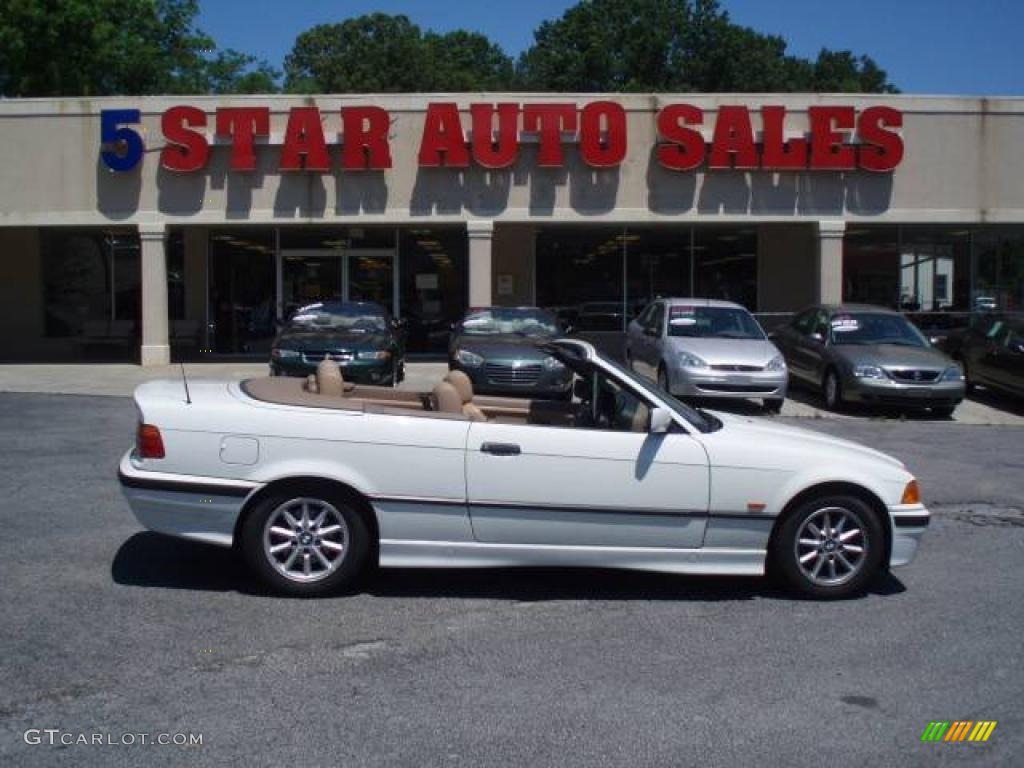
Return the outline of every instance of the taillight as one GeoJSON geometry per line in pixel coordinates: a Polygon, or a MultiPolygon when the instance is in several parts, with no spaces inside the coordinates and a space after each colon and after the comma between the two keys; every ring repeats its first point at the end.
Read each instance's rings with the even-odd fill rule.
{"type": "Polygon", "coordinates": [[[161,459],[165,457],[165,452],[161,434],[157,426],[141,423],[138,426],[136,447],[138,456],[147,459],[161,459]]]}

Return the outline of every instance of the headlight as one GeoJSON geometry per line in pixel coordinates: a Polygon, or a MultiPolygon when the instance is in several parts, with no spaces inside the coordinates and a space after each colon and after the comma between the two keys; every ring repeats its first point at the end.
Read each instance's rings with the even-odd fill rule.
{"type": "Polygon", "coordinates": [[[547,370],[551,371],[555,371],[562,370],[564,367],[560,361],[553,357],[548,357],[544,358],[543,363],[543,367],[547,370]]]}
{"type": "Polygon", "coordinates": [[[295,350],[275,348],[271,350],[271,357],[278,360],[285,359],[294,359],[300,357],[300,353],[295,350]]]}
{"type": "Polygon", "coordinates": [[[953,365],[946,369],[941,378],[944,381],[962,381],[964,378],[963,369],[958,365],[953,365]]]}
{"type": "Polygon", "coordinates": [[[481,356],[475,353],[465,349],[456,349],[454,356],[457,361],[468,367],[480,367],[484,362],[484,358],[481,356]]]}
{"type": "Polygon", "coordinates": [[[786,364],[784,359],[781,355],[777,355],[769,361],[765,368],[770,371],[780,371],[786,369],[786,364]]]}
{"type": "Polygon", "coordinates": [[[856,365],[853,369],[853,375],[858,378],[877,379],[886,380],[887,376],[881,367],[874,365],[856,365]]]}
{"type": "Polygon", "coordinates": [[[701,358],[691,353],[682,350],[679,354],[679,361],[682,366],[688,368],[703,368],[707,367],[707,363],[701,358]]]}
{"type": "Polygon", "coordinates": [[[364,360],[388,360],[391,356],[391,352],[384,350],[366,350],[364,351],[358,351],[356,355],[357,359],[364,360]]]}

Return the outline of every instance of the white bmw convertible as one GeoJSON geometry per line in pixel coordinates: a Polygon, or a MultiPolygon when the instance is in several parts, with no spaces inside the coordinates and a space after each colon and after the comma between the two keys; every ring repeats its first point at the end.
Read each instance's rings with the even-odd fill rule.
{"type": "Polygon", "coordinates": [[[122,457],[118,477],[138,521],[153,531],[242,550],[255,572],[280,592],[307,595],[328,593],[352,582],[371,562],[386,567],[577,566],[623,568],[686,574],[777,574],[798,591],[821,597],[840,597],[861,591],[881,572],[910,562],[930,518],[914,478],[899,460],[858,444],[757,419],[693,410],[578,340],[560,340],[543,348],[574,373],[574,397],[568,402],[475,396],[465,375],[452,371],[429,392],[410,392],[344,383],[337,364],[326,360],[309,379],[264,378],[241,381],[158,381],[141,385],[134,394],[140,417],[136,446],[122,457]]]}

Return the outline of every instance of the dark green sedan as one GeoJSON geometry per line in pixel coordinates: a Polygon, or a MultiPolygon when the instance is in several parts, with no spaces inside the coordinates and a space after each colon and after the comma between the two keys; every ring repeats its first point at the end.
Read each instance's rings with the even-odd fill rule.
{"type": "Polygon", "coordinates": [[[368,302],[322,302],[300,308],[279,332],[271,351],[271,376],[305,376],[316,372],[317,365],[326,358],[338,362],[345,380],[363,384],[392,386],[404,379],[404,340],[400,323],[392,319],[382,306],[368,302]]]}

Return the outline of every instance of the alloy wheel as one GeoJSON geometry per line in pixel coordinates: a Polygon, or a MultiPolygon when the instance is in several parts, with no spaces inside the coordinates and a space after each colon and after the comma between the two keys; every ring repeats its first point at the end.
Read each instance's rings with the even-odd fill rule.
{"type": "Polygon", "coordinates": [[[855,511],[842,507],[831,506],[820,509],[808,516],[798,530],[794,546],[797,564],[804,577],[814,585],[828,587],[839,586],[853,579],[863,567],[866,561],[870,544],[865,523],[855,511]]]}
{"type": "Polygon", "coordinates": [[[316,582],[326,578],[336,571],[344,561],[349,550],[350,536],[348,525],[340,511],[330,503],[320,499],[302,497],[290,500],[278,506],[268,517],[263,532],[263,552],[267,560],[279,574],[292,581],[306,583],[316,582]]]}

